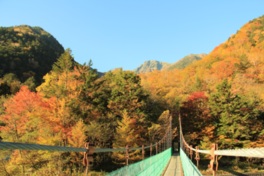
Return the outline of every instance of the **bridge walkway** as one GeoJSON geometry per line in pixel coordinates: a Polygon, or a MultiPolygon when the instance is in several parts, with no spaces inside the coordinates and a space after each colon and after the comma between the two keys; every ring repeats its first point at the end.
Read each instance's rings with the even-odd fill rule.
{"type": "Polygon", "coordinates": [[[174,153],[171,157],[170,161],[166,170],[163,175],[164,176],[183,176],[183,174],[181,162],[179,153],[174,153]]]}

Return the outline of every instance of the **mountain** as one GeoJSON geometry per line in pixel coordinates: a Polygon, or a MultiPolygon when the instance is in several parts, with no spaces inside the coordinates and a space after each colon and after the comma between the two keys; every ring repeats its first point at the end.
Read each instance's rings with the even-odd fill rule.
{"type": "Polygon", "coordinates": [[[136,69],[135,70],[136,73],[145,73],[150,72],[156,70],[169,70],[178,69],[182,69],[186,67],[195,61],[202,59],[207,54],[191,54],[189,55],[188,55],[176,62],[172,64],[166,63],[167,62],[162,62],[154,60],[145,61],[143,64],[136,69]]]}
{"type": "Polygon", "coordinates": [[[6,27],[0,27],[0,77],[4,76],[11,73],[17,77],[19,81],[24,82],[29,79],[33,77],[38,85],[40,84],[44,75],[51,70],[53,64],[64,51],[64,49],[60,43],[50,34],[41,28],[39,27],[33,27],[25,25],[20,26],[6,27]]]}
{"type": "Polygon", "coordinates": [[[188,129],[184,133],[186,137],[195,139],[189,142],[209,147],[208,141],[218,141],[218,145],[224,148],[234,148],[239,143],[239,147],[246,148],[264,147],[264,115],[264,38],[264,16],[260,17],[250,21],[240,28],[235,34],[230,36],[227,40],[213,49],[208,55],[186,67],[184,69],[162,70],[158,72],[152,72],[140,74],[141,84],[145,90],[150,93],[150,99],[161,102],[172,111],[172,116],[176,117],[181,114],[183,121],[183,129],[188,129]],[[236,129],[232,133],[229,129],[236,129]],[[233,140],[235,143],[231,144],[233,140]]]}
{"type": "Polygon", "coordinates": [[[142,84],[146,89],[150,89],[154,97],[155,96],[161,96],[157,98],[166,98],[165,101],[175,102],[175,96],[183,100],[190,94],[196,91],[211,92],[217,88],[215,87],[225,79],[232,81],[232,91],[248,96],[254,96],[264,100],[264,15],[248,22],[237,31],[236,34],[231,35],[226,41],[216,47],[207,55],[202,59],[195,62],[183,69],[165,70],[155,73],[147,73],[141,74],[142,84]]]}
{"type": "Polygon", "coordinates": [[[164,68],[169,66],[169,64],[165,62],[161,62],[154,60],[148,60],[150,61],[145,61],[141,66],[136,69],[135,70],[136,73],[143,73],[150,72],[156,70],[160,70],[164,69],[164,68]]]}
{"type": "Polygon", "coordinates": [[[196,61],[201,60],[204,56],[205,58],[206,54],[192,54],[188,55],[181,59],[175,63],[170,65],[167,69],[168,70],[179,69],[183,69],[188,66],[192,63],[196,61]]]}
{"type": "Polygon", "coordinates": [[[196,72],[196,76],[200,77],[205,84],[212,85],[220,82],[224,79],[227,78],[233,81],[233,84],[237,84],[237,88],[249,91],[249,86],[253,90],[258,91],[264,99],[264,94],[257,90],[264,85],[264,16],[260,17],[252,20],[247,23],[238,30],[236,34],[230,36],[225,42],[214,48],[214,50],[200,61],[193,64],[193,68],[196,72]]]}

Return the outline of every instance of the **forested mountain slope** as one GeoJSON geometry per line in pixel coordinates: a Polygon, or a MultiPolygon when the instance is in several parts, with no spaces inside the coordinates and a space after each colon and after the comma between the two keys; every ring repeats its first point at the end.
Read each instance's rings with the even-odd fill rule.
{"type": "Polygon", "coordinates": [[[182,70],[160,71],[156,71],[149,73],[141,74],[141,82],[144,88],[150,92],[152,98],[165,104],[177,116],[181,111],[185,132],[188,140],[197,145],[201,145],[206,148],[206,144],[210,142],[217,142],[220,148],[227,148],[264,146],[264,132],[263,128],[264,120],[263,115],[264,103],[263,105],[264,97],[264,15],[247,23],[226,41],[218,46],[210,53],[201,60],[194,63],[182,70]]]}
{"type": "Polygon", "coordinates": [[[0,77],[3,77],[8,74],[12,73],[17,77],[20,82],[24,82],[28,79],[34,77],[35,81],[40,84],[44,75],[51,70],[53,64],[64,51],[64,49],[60,43],[50,34],[41,28],[39,27],[33,27],[25,25],[9,27],[0,27],[0,77]]]}
{"type": "Polygon", "coordinates": [[[152,95],[160,95],[161,98],[170,99],[174,99],[175,95],[180,95],[180,97],[184,97],[189,94],[196,91],[209,91],[216,88],[214,87],[225,78],[232,80],[234,91],[237,91],[249,94],[252,91],[263,99],[264,99],[264,93],[263,88],[264,84],[264,16],[262,16],[253,20],[246,24],[225,42],[216,47],[212,52],[199,61],[182,70],[176,70],[156,72],[141,74],[142,84],[154,94],[152,95]]]}
{"type": "Polygon", "coordinates": [[[168,70],[179,69],[183,69],[185,68],[196,61],[201,60],[204,56],[205,58],[206,54],[192,54],[188,55],[184,57],[178,61],[172,64],[168,67],[165,69],[168,70]]]}

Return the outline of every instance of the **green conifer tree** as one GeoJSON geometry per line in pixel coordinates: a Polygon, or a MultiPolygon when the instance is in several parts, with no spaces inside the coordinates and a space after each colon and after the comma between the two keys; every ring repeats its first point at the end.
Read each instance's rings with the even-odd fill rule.
{"type": "Polygon", "coordinates": [[[253,101],[252,103],[248,101],[243,97],[239,95],[235,94],[231,92],[231,84],[225,79],[221,84],[217,86],[217,91],[214,93],[212,93],[209,99],[209,105],[212,117],[216,119],[215,124],[216,128],[215,133],[217,142],[221,148],[241,148],[247,146],[252,138],[252,131],[251,131],[253,124],[256,120],[258,113],[257,107],[258,103],[253,101]]]}

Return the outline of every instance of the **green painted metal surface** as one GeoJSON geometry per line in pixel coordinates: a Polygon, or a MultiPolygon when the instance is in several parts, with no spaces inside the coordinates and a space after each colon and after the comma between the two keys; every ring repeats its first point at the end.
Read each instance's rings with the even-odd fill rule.
{"type": "Polygon", "coordinates": [[[171,149],[172,148],[170,148],[154,156],[148,158],[136,163],[123,167],[117,170],[107,174],[107,176],[160,176],[167,165],[169,161],[172,154],[171,149]]]}
{"type": "Polygon", "coordinates": [[[185,152],[181,149],[180,150],[180,155],[183,171],[185,176],[202,176],[202,175],[198,169],[188,157],[185,152]]]}

